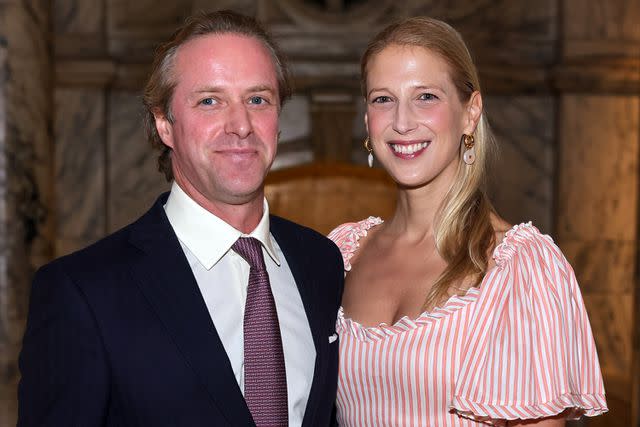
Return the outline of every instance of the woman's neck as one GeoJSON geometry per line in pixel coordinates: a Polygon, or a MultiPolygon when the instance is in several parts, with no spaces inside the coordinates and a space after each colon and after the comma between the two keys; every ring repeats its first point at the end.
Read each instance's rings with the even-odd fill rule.
{"type": "Polygon", "coordinates": [[[398,235],[402,234],[412,240],[420,240],[434,234],[434,225],[437,213],[446,195],[446,189],[432,183],[416,188],[399,188],[396,207],[394,215],[387,225],[388,231],[398,235]]]}

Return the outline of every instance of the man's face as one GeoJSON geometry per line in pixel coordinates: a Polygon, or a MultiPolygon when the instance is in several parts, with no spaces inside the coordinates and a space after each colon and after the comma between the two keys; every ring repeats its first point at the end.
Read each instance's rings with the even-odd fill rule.
{"type": "Polygon", "coordinates": [[[275,157],[278,131],[279,100],[276,70],[270,53],[260,41],[251,37],[235,34],[212,34],[198,37],[181,46],[177,52],[172,74],[177,82],[170,106],[174,120],[172,124],[161,114],[156,114],[156,125],[163,142],[172,149],[172,163],[175,180],[186,193],[204,207],[245,204],[263,198],[263,181],[275,157]]]}

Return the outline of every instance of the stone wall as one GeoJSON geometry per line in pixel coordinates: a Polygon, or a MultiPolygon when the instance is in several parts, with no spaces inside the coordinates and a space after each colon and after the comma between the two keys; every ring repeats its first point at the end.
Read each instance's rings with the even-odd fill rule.
{"type": "Polygon", "coordinates": [[[156,154],[148,147],[142,132],[140,95],[154,47],[193,11],[229,8],[254,15],[266,23],[290,57],[295,78],[296,95],[282,113],[282,133],[276,168],[319,160],[364,164],[362,102],[359,87],[359,58],[368,39],[391,20],[425,13],[448,21],[464,35],[479,66],[488,116],[501,145],[501,157],[491,176],[491,194],[499,211],[512,223],[532,220],[542,231],[552,234],[576,269],[590,315],[605,377],[612,414],[582,424],[620,426],[638,423],[638,345],[632,341],[637,331],[638,198],[640,113],[640,1],[561,0],[405,0],[310,1],[294,0],[53,0],[50,11],[45,1],[0,0],[0,265],[0,400],[0,426],[12,425],[15,414],[16,356],[22,331],[32,269],[52,256],[59,256],[86,245],[137,218],[168,185],[156,170],[156,154]]]}
{"type": "Polygon", "coordinates": [[[26,316],[30,280],[35,268],[52,257],[52,210],[54,206],[52,180],[51,95],[52,71],[49,38],[49,6],[47,1],[13,1],[1,0],[0,5],[0,426],[15,425],[16,403],[16,387],[19,376],[17,362],[26,316]]]}

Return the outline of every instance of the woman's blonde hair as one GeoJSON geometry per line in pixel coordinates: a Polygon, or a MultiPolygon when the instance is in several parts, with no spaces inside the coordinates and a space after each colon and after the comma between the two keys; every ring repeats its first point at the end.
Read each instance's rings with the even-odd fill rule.
{"type": "MultiPolygon", "coordinates": [[[[487,272],[489,252],[495,245],[495,234],[490,217],[494,211],[485,191],[486,172],[489,160],[495,150],[495,141],[483,111],[474,133],[476,159],[472,165],[466,165],[462,159],[464,144],[460,143],[460,153],[457,174],[438,211],[434,226],[435,241],[438,252],[448,264],[446,268],[431,288],[423,305],[424,309],[431,309],[442,303],[453,293],[459,294],[468,289],[466,282],[470,276],[473,281],[472,286],[477,286],[487,272]]],[[[388,26],[370,42],[361,60],[362,91],[366,95],[367,68],[371,58],[390,45],[421,47],[439,55],[448,64],[452,81],[463,104],[468,102],[475,91],[480,91],[478,74],[470,54],[460,34],[447,23],[428,17],[413,17],[388,26]]]]}

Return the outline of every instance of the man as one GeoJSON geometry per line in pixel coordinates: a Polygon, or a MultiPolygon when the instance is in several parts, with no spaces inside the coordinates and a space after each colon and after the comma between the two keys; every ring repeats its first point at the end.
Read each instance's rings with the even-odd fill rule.
{"type": "Polygon", "coordinates": [[[29,317],[20,359],[19,426],[248,426],[323,426],[332,423],[337,380],[338,345],[334,327],[342,291],[343,267],[338,248],[314,231],[269,215],[262,182],[276,155],[279,110],[289,94],[287,71],[277,47],[253,19],[227,11],[193,17],[158,51],[145,92],[149,140],[161,150],[160,169],[174,182],[170,193],[162,195],[150,211],[130,225],[90,247],[44,266],[34,278],[29,317]]]}

